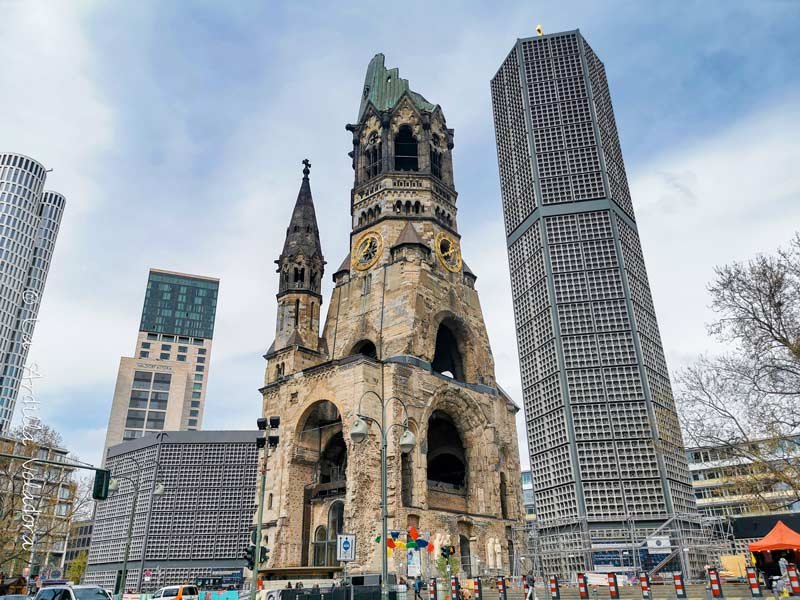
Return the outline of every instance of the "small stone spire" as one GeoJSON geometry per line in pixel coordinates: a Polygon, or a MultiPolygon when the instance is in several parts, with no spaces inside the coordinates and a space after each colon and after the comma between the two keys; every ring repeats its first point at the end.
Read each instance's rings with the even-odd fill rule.
{"type": "Polygon", "coordinates": [[[320,284],[325,264],[322,252],[309,178],[311,163],[308,159],[303,159],[303,178],[287,231],[283,250],[277,261],[280,277],[279,292],[292,290],[313,292],[319,295],[321,288],[320,284]]]}

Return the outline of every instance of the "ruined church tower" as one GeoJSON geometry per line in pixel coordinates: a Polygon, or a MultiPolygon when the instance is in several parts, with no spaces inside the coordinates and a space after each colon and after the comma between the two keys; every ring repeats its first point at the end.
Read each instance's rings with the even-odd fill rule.
{"type": "MultiPolygon", "coordinates": [[[[263,519],[270,559],[259,568],[265,576],[334,575],[340,570],[335,555],[337,533],[355,533],[358,538],[355,571],[378,572],[385,541],[374,542],[380,531],[380,429],[373,423],[367,440],[357,445],[350,438],[350,429],[358,414],[381,420],[381,402],[386,404],[388,441],[389,529],[404,532],[412,525],[436,548],[433,554],[422,551],[423,574],[432,574],[441,544],[455,545],[463,576],[511,571],[522,544],[516,529],[523,517],[515,414],[519,409],[496,383],[493,360],[473,274],[462,257],[453,169],[454,131],[448,128],[442,109],[412,90],[396,69],[387,69],[380,53],[369,64],[356,122],[350,126],[354,180],[350,201],[351,227],[349,252],[332,276],[334,284],[323,332],[319,338],[320,279],[324,266],[308,177],[308,164],[279,261],[278,319],[275,340],[266,355],[267,367],[263,388],[263,414],[281,416],[281,444],[268,460],[268,488],[263,519]],[[397,445],[404,422],[416,436],[416,448],[404,455],[397,445]]],[[[393,555],[389,571],[407,575],[405,551],[393,555]]]]}

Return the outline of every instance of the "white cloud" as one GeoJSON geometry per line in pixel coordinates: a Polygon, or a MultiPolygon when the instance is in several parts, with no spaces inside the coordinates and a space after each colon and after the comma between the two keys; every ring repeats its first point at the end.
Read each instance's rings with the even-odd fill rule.
{"type": "Polygon", "coordinates": [[[746,117],[710,139],[692,140],[645,164],[631,176],[631,188],[651,286],[669,366],[674,370],[692,360],[697,354],[717,348],[715,341],[708,337],[705,325],[715,319],[705,287],[712,280],[714,267],[738,260],[746,260],[756,254],[773,252],[778,245],[785,244],[800,227],[800,112],[795,102],[768,107],[746,117]]]}

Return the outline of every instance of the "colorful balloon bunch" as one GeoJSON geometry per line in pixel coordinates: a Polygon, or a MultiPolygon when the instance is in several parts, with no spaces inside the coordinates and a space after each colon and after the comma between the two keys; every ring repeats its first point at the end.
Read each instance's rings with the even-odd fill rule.
{"type": "MultiPolygon", "coordinates": [[[[395,549],[405,550],[410,549],[426,549],[429,554],[434,551],[433,545],[421,537],[417,528],[412,526],[406,531],[406,540],[400,539],[401,531],[390,531],[390,537],[386,540],[387,551],[387,555],[391,558],[395,549]]],[[[381,536],[377,536],[375,542],[380,544],[381,536]]]]}

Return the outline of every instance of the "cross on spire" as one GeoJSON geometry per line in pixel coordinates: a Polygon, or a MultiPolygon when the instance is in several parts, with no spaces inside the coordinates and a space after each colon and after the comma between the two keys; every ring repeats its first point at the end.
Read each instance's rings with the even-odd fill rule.
{"type": "Polygon", "coordinates": [[[311,164],[309,160],[307,158],[302,161],[302,163],[304,166],[303,172],[304,178],[308,178],[310,171],[311,164]]]}

